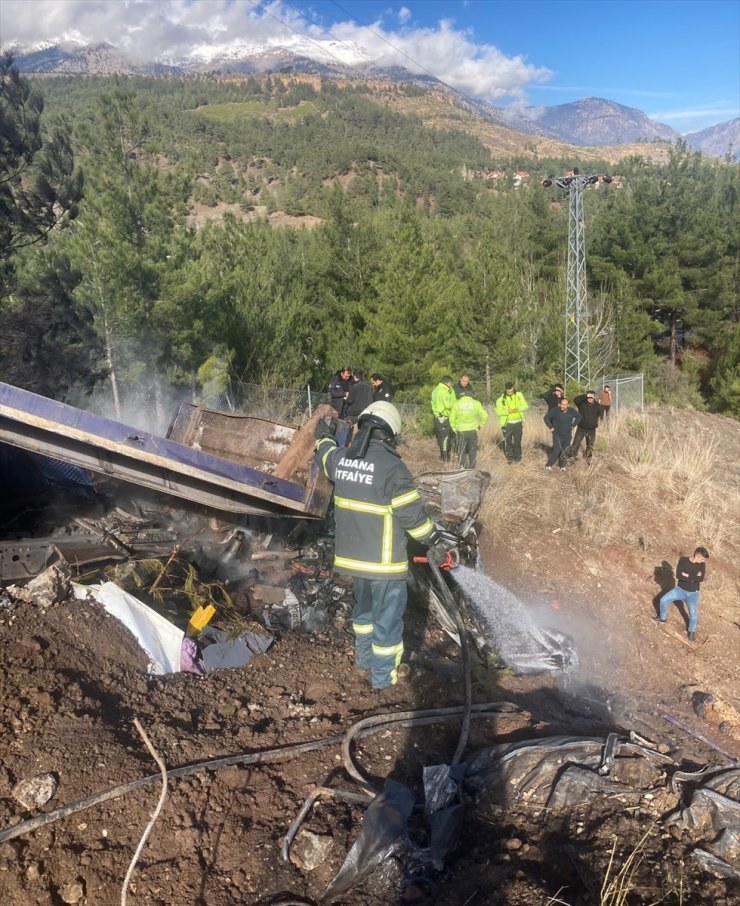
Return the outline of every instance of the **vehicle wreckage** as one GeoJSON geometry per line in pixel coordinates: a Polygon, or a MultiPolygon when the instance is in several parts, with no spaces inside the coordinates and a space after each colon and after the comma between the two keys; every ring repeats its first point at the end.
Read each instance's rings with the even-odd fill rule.
{"type": "MultiPolygon", "coordinates": [[[[332,618],[337,607],[351,608],[349,586],[330,574],[333,553],[331,487],[313,455],[317,420],[332,418],[339,444],[346,442],[352,429],[327,405],[320,405],[300,426],[182,402],[163,437],[0,382],[0,472],[4,489],[4,537],[0,538],[0,583],[24,582],[54,563],[66,564],[78,577],[111,564],[178,555],[211,579],[228,583],[232,590],[259,588],[249,596],[252,607],[270,629],[311,629],[332,618]],[[282,600],[259,601],[263,587],[285,587],[282,600]]],[[[429,472],[416,477],[420,492],[441,534],[458,548],[463,565],[478,567],[477,517],[491,478],[485,471],[467,470],[429,472]]],[[[448,582],[473,640],[484,658],[492,655],[518,673],[565,669],[577,663],[570,638],[546,629],[504,652],[497,650],[483,611],[453,582],[448,582]]],[[[412,562],[411,583],[418,596],[427,603],[442,629],[459,644],[459,631],[426,566],[412,562]]],[[[424,552],[410,544],[410,556],[424,552]]]]}

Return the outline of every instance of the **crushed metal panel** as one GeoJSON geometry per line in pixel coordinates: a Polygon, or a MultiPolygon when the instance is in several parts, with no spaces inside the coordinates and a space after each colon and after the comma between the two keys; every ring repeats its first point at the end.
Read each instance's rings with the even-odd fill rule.
{"type": "Polygon", "coordinates": [[[199,407],[182,401],[167,433],[167,438],[184,445],[242,465],[246,465],[271,473],[288,450],[297,431],[296,427],[263,418],[199,407]]]}

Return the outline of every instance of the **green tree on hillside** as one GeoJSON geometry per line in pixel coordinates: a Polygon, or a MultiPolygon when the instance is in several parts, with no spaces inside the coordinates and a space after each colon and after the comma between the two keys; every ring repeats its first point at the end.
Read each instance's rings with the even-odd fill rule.
{"type": "Polygon", "coordinates": [[[92,315],[93,323],[102,340],[115,413],[120,416],[122,401],[122,384],[145,376],[155,389],[153,402],[158,405],[156,382],[152,381],[151,363],[159,358],[161,338],[153,328],[152,311],[159,294],[162,277],[169,268],[183,187],[175,176],[162,175],[147,147],[148,124],[138,108],[135,93],[116,87],[111,93],[100,96],[92,118],[81,130],[88,177],[87,190],[67,245],[71,261],[83,276],[74,296],[92,315]]]}
{"type": "Polygon", "coordinates": [[[61,121],[45,131],[42,124],[43,98],[15,68],[12,55],[0,55],[0,294],[7,286],[12,270],[12,258],[21,248],[44,240],[53,228],[66,219],[74,217],[81,192],[82,175],[74,166],[74,158],[65,124],[61,121]]]}

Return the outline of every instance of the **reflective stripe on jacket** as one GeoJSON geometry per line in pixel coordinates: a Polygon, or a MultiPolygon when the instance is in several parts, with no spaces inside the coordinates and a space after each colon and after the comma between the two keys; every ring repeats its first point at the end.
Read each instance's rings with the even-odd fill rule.
{"type": "Polygon", "coordinates": [[[450,420],[451,426],[455,432],[474,431],[486,424],[488,420],[488,413],[479,401],[469,396],[464,396],[456,400],[451,413],[450,420]]]}
{"type": "Polygon", "coordinates": [[[456,399],[454,389],[441,381],[434,389],[431,396],[431,406],[434,417],[449,417],[456,399]]]}
{"type": "Polygon", "coordinates": [[[326,437],[318,441],[317,450],[324,472],[334,485],[335,521],[335,569],[340,572],[372,579],[405,579],[408,567],[406,534],[426,544],[434,533],[434,525],[425,513],[420,495],[406,466],[395,451],[382,441],[371,440],[365,458],[361,460],[349,459],[347,447],[338,447],[334,438],[326,437]]]}
{"type": "Polygon", "coordinates": [[[528,409],[528,405],[522,393],[517,391],[509,396],[505,393],[500,396],[496,401],[495,407],[500,426],[502,428],[507,424],[521,422],[523,419],[523,413],[528,409]]]}

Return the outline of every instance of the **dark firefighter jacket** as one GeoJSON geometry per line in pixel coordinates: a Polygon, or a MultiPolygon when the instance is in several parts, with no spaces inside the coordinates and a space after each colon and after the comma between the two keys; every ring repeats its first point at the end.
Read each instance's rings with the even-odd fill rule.
{"type": "Polygon", "coordinates": [[[589,430],[597,429],[603,409],[598,402],[588,403],[585,394],[575,397],[574,402],[581,415],[580,427],[589,430]]]}
{"type": "Polygon", "coordinates": [[[571,407],[569,407],[563,412],[559,407],[550,410],[544,417],[545,424],[550,428],[554,429],[556,436],[566,439],[570,442],[573,426],[578,425],[581,421],[581,414],[571,407]]]}
{"type": "Polygon", "coordinates": [[[334,497],[336,526],[335,543],[335,569],[339,572],[372,579],[406,579],[408,567],[405,533],[425,544],[429,543],[435,527],[425,513],[419,491],[413,483],[409,470],[395,451],[382,441],[371,439],[365,458],[361,460],[347,458],[348,448],[337,446],[334,438],[326,437],[318,441],[317,452],[325,473],[334,484],[334,497]]]}

